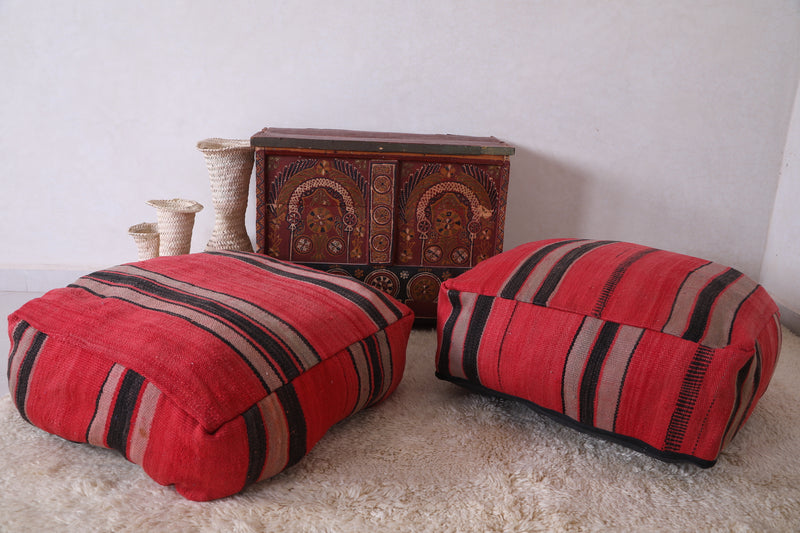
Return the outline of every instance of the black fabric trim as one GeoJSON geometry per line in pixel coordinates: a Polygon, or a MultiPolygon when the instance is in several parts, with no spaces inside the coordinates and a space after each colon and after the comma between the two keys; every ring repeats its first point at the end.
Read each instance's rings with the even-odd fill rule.
{"type": "Polygon", "coordinates": [[[241,415],[245,423],[249,453],[248,466],[245,483],[245,486],[258,481],[265,465],[267,454],[267,436],[261,412],[257,403],[241,415]]]}
{"type": "MultiPolygon", "coordinates": [[[[359,370],[358,363],[354,351],[351,346],[346,350],[348,354],[351,363],[352,363],[357,382],[357,391],[359,391],[355,402],[354,403],[353,410],[351,410],[348,416],[354,414],[358,408],[361,403],[363,398],[361,394],[362,386],[362,381],[363,379],[359,370]]],[[[366,405],[366,402],[363,403],[366,405]]]]}
{"type": "Polygon", "coordinates": [[[462,362],[464,373],[467,378],[476,382],[480,382],[477,362],[481,340],[489,317],[491,313],[492,306],[495,298],[492,296],[478,295],[465,337],[462,362]]]}
{"type": "Polygon", "coordinates": [[[276,394],[283,408],[286,417],[289,435],[289,449],[288,460],[286,466],[287,468],[299,462],[306,453],[307,429],[305,417],[297,394],[292,384],[288,384],[276,390],[276,394]]]}
{"type": "Polygon", "coordinates": [[[572,239],[570,240],[565,240],[552,243],[538,250],[525,261],[516,271],[511,278],[505,285],[499,295],[503,299],[514,299],[535,267],[550,253],[555,250],[570,243],[579,242],[586,239],[572,239]]]}
{"type": "Polygon", "coordinates": [[[590,425],[594,423],[594,407],[596,392],[602,367],[606,357],[621,325],[613,322],[605,322],[600,331],[586,362],[581,380],[579,396],[579,421],[590,425]]]}
{"type": "Polygon", "coordinates": [[[445,374],[451,374],[450,365],[449,356],[451,340],[453,337],[453,330],[456,322],[461,312],[462,308],[458,291],[448,290],[447,296],[452,308],[450,315],[445,322],[443,326],[441,340],[441,345],[439,353],[438,368],[438,372],[445,374]]]}
{"type": "Polygon", "coordinates": [[[676,305],[683,290],[687,282],[692,275],[699,270],[707,266],[713,264],[709,261],[696,267],[686,274],[680,285],[675,293],[670,311],[670,312],[660,331],[663,332],[666,327],[670,322],[674,313],[675,313],[676,305]]]}
{"type": "Polygon", "coordinates": [[[18,355],[17,353],[20,341],[24,333],[30,326],[30,324],[22,319],[17,325],[14,330],[11,337],[11,345],[10,354],[7,363],[7,379],[10,383],[11,375],[11,367],[13,362],[18,355]]]}
{"type": "Polygon", "coordinates": [[[127,457],[127,444],[131,421],[137,405],[139,394],[145,380],[143,376],[131,370],[127,370],[118,391],[106,438],[108,447],[117,450],[127,457]]]}
{"type": "Polygon", "coordinates": [[[463,379],[450,376],[444,376],[436,373],[437,378],[448,381],[478,393],[518,402],[532,409],[536,412],[578,431],[610,441],[662,461],[671,463],[678,462],[687,462],[692,463],[702,468],[709,468],[715,465],[717,460],[705,460],[686,454],[662,451],[638,439],[615,433],[581,423],[563,414],[541,406],[530,401],[490,389],[463,379]]]}
{"type": "Polygon", "coordinates": [[[703,336],[710,317],[712,306],[721,293],[731,284],[743,275],[734,269],[729,269],[716,277],[701,290],[699,294],[688,326],[682,337],[683,339],[698,343],[703,336]]]}
{"type": "Polygon", "coordinates": [[[37,332],[34,337],[31,344],[24,357],[21,363],[17,377],[15,396],[15,401],[17,408],[24,420],[30,423],[25,407],[29,382],[35,362],[44,343],[47,337],[44,333],[37,332]]]}
{"type": "Polygon", "coordinates": [[[569,251],[556,263],[543,281],[541,286],[532,300],[533,305],[545,306],[557,287],[566,272],[578,258],[599,247],[616,242],[614,241],[593,241],[569,251]]]}
{"type": "Polygon", "coordinates": [[[383,385],[384,377],[380,354],[380,348],[376,338],[371,336],[362,341],[366,353],[370,375],[370,389],[367,401],[365,405],[371,405],[377,398],[383,385]]]}

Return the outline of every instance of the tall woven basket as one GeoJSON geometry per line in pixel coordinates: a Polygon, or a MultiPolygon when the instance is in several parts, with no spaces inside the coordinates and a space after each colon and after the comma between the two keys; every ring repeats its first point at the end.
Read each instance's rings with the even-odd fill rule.
{"type": "Polygon", "coordinates": [[[254,161],[254,148],[250,146],[249,140],[235,140],[215,138],[208,138],[197,143],[197,148],[204,154],[209,174],[212,197],[215,213],[215,222],[212,235],[206,246],[206,251],[220,250],[253,251],[252,244],[245,228],[245,214],[247,206],[250,179],[254,161]]]}
{"type": "Polygon", "coordinates": [[[159,247],[160,237],[156,223],[141,223],[130,227],[128,232],[132,237],[137,247],[138,259],[141,261],[153,258],[159,256],[159,247]]]}
{"type": "Polygon", "coordinates": [[[182,199],[171,199],[169,200],[151,200],[146,203],[157,209],[158,225],[158,231],[160,235],[159,255],[164,256],[182,255],[190,252],[192,234],[196,213],[203,209],[202,205],[195,201],[182,199]]]}

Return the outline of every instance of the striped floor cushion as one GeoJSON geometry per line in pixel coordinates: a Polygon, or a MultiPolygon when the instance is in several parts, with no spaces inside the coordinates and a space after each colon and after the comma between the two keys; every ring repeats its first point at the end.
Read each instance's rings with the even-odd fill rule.
{"type": "Polygon", "coordinates": [[[404,371],[406,345],[413,320],[412,311],[380,291],[350,278],[334,276],[254,254],[219,252],[167,257],[118,266],[82,277],[73,284],[29,302],[8,318],[12,345],[8,364],[10,393],[24,420],[66,439],[116,449],[160,484],[174,484],[179,493],[191,500],[209,500],[234,494],[252,483],[274,475],[300,460],[334,423],[389,396],[398,384],[404,371]]]}
{"type": "Polygon", "coordinates": [[[549,240],[530,243],[486,260],[470,271],[443,283],[439,297],[437,377],[480,391],[521,399],[543,412],[577,428],[596,433],[667,461],[686,460],[707,468],[715,463],[722,449],[739,430],[767,388],[779,354],[781,335],[777,307],[761,286],[734,269],[696,258],[623,242],[583,240],[549,240]]]}

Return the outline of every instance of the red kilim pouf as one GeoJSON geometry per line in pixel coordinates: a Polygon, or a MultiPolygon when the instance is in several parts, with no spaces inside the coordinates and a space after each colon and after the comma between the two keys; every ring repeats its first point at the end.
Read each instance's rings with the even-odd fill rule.
{"type": "Polygon", "coordinates": [[[470,271],[443,284],[439,295],[437,377],[480,391],[521,399],[539,410],[577,428],[598,434],[664,460],[687,460],[708,468],[714,464],[723,448],[743,425],[769,384],[779,354],[781,337],[777,307],[762,287],[734,269],[696,258],[623,242],[583,240],[548,240],[526,244],[484,261],[470,271]]]}
{"type": "Polygon", "coordinates": [[[389,396],[401,380],[413,312],[380,291],[351,278],[334,276],[249,253],[219,252],[157,258],[98,271],[28,303],[10,317],[9,391],[24,420],[66,439],[116,449],[160,484],[174,484],[178,492],[192,500],[208,500],[234,494],[249,484],[274,475],[300,460],[334,423],[389,396]]]}

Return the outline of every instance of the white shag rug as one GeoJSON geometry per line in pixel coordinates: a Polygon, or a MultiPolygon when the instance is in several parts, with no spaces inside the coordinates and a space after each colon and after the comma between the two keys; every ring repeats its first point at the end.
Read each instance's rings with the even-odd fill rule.
{"type": "Polygon", "coordinates": [[[480,396],[434,378],[435,331],[414,330],[410,341],[405,379],[390,399],[335,426],[298,465],[231,498],[203,503],[186,501],[170,487],[161,487],[116,452],[68,442],[23,423],[7,395],[0,399],[0,531],[89,531],[364,532],[607,531],[796,531],[800,526],[800,339],[784,329],[784,345],[775,378],[752,416],[712,469],[663,463],[611,443],[568,429],[514,402],[480,396]]]}

